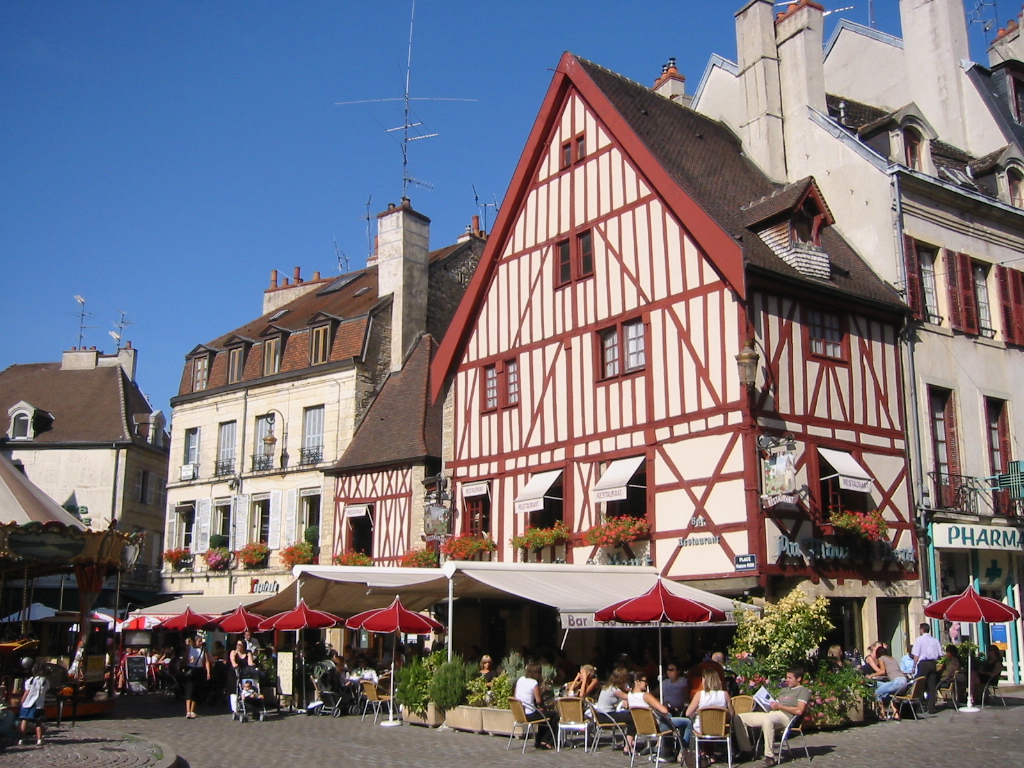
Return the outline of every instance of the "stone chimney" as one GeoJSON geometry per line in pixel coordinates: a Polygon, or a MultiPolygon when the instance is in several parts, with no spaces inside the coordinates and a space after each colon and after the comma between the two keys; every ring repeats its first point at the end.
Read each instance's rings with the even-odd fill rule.
{"type": "Polygon", "coordinates": [[[61,370],[92,370],[96,368],[100,352],[94,346],[89,348],[83,347],[80,349],[74,346],[71,350],[63,352],[61,370]]]}
{"type": "Polygon", "coordinates": [[[658,94],[687,106],[692,102],[692,96],[688,96],[685,91],[685,77],[678,72],[675,57],[670,57],[667,62],[662,68],[662,72],[653,85],[652,90],[658,94]]]}
{"type": "Polygon", "coordinates": [[[286,277],[279,282],[277,269],[272,270],[269,288],[265,290],[263,301],[263,314],[269,313],[303,295],[321,287],[325,281],[321,280],[319,272],[314,273],[313,280],[307,282],[301,278],[301,267],[294,267],[292,282],[286,277]]]}
{"type": "Polygon", "coordinates": [[[964,74],[961,62],[970,58],[965,15],[962,0],[900,0],[900,10],[909,92],[924,116],[935,129],[940,139],[963,149],[970,150],[966,135],[964,74]]]}
{"type": "Polygon", "coordinates": [[[391,368],[393,372],[401,370],[406,353],[426,327],[428,285],[429,219],[413,209],[408,198],[403,198],[400,207],[390,203],[385,212],[378,215],[377,250],[373,261],[378,267],[378,296],[392,295],[391,368]]]}
{"type": "MultiPolygon", "coordinates": [[[[134,381],[136,372],[136,351],[132,346],[130,341],[127,341],[124,347],[118,350],[116,358],[116,363],[121,366],[130,381],[134,381]]],[[[101,358],[101,366],[105,358],[101,358]]]]}
{"type": "Polygon", "coordinates": [[[1024,18],[1024,11],[1022,11],[1020,19],[1009,19],[1005,26],[999,29],[994,40],[988,50],[989,63],[992,68],[1009,60],[1024,61],[1024,41],[1021,37],[1020,25],[1024,18]]]}
{"type": "Polygon", "coordinates": [[[776,43],[773,5],[771,0],[750,0],[736,15],[737,53],[741,91],[744,101],[744,117],[739,129],[745,152],[772,179],[781,181],[786,179],[786,166],[778,51],[776,43]]]}
{"type": "Polygon", "coordinates": [[[825,94],[823,52],[823,28],[824,8],[811,0],[801,0],[776,17],[775,32],[778,51],[787,179],[791,180],[811,175],[814,169],[809,163],[812,124],[808,118],[808,106],[827,114],[825,94]]]}

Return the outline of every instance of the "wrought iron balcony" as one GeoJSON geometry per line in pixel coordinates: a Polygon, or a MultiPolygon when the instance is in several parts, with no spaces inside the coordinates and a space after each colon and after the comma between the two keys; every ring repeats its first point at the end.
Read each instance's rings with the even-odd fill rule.
{"type": "Polygon", "coordinates": [[[928,474],[932,482],[932,497],[931,504],[933,508],[987,516],[999,516],[1024,517],[1024,500],[1012,498],[1008,490],[994,489],[992,478],[930,472],[928,474]]]}
{"type": "Polygon", "coordinates": [[[251,456],[252,462],[252,471],[264,471],[273,469],[273,454],[255,454],[251,456]]]}
{"type": "Polygon", "coordinates": [[[215,461],[214,474],[217,477],[228,476],[234,474],[234,459],[225,459],[215,461]]]}
{"type": "Polygon", "coordinates": [[[314,447],[306,447],[300,449],[300,465],[314,465],[323,462],[323,446],[316,446],[314,447]]]}
{"type": "Polygon", "coordinates": [[[122,586],[129,585],[137,587],[155,587],[159,585],[161,569],[155,566],[137,563],[122,575],[122,586]]]}

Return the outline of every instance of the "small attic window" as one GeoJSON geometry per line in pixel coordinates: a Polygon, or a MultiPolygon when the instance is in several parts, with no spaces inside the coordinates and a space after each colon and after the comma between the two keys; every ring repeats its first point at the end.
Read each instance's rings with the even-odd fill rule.
{"type": "Polygon", "coordinates": [[[1019,169],[1015,167],[1007,170],[1008,200],[1011,205],[1018,208],[1024,208],[1024,173],[1019,169]]]}
{"type": "Polygon", "coordinates": [[[271,322],[278,320],[287,314],[291,310],[285,309],[280,309],[271,316],[268,321],[271,322]]]}
{"type": "Polygon", "coordinates": [[[1018,123],[1024,124],[1024,80],[1015,76],[1010,78],[1011,82],[1011,107],[1015,118],[1018,123]]]}
{"type": "Polygon", "coordinates": [[[28,412],[20,411],[13,415],[10,425],[9,436],[12,440],[26,440],[34,438],[34,430],[32,430],[32,421],[31,416],[28,412]]]}
{"type": "Polygon", "coordinates": [[[923,154],[925,146],[925,141],[920,131],[913,127],[906,127],[903,131],[904,157],[906,166],[911,170],[920,171],[924,171],[924,159],[923,154]]]}
{"type": "Polygon", "coordinates": [[[790,232],[792,245],[798,245],[820,247],[820,231],[824,223],[824,217],[816,208],[806,202],[801,208],[793,213],[790,223],[790,232]]]}

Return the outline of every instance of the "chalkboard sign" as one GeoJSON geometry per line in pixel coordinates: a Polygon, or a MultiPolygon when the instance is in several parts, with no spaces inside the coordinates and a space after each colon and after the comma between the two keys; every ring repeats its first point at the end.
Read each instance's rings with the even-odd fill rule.
{"type": "Polygon", "coordinates": [[[129,656],[125,658],[127,668],[126,673],[128,683],[140,683],[144,685],[148,683],[147,668],[147,661],[145,656],[129,656]]]}

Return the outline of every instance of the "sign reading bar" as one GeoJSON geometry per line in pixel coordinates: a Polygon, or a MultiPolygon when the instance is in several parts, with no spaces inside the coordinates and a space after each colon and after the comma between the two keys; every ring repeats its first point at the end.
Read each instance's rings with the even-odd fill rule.
{"type": "Polygon", "coordinates": [[[993,526],[938,523],[933,525],[932,532],[934,544],[937,548],[952,549],[978,549],[1024,551],[1024,536],[1021,529],[1007,526],[993,526]]]}
{"type": "Polygon", "coordinates": [[[734,564],[736,572],[742,572],[757,571],[757,558],[756,554],[743,554],[734,556],[734,564]]]}

